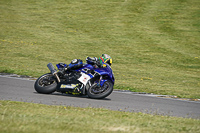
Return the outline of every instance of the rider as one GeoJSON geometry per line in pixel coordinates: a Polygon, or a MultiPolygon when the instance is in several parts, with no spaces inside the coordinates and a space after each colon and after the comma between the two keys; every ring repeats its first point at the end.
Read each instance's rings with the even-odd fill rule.
{"type": "MultiPolygon", "coordinates": [[[[99,68],[106,67],[105,63],[111,66],[112,62],[112,58],[108,55],[106,54],[101,54],[103,55],[99,57],[99,59],[96,57],[86,57],[86,61],[88,64],[92,64],[95,68],[99,68]]],[[[70,69],[75,69],[75,68],[83,66],[83,64],[82,60],[78,59],[74,59],[67,67],[68,71],[70,69]]]]}
{"type": "Polygon", "coordinates": [[[108,55],[106,54],[101,54],[103,55],[99,57],[99,59],[96,57],[91,58],[93,57],[87,57],[86,60],[88,64],[90,64],[94,65],[95,68],[101,68],[107,66],[103,63],[106,63],[111,66],[112,62],[112,58],[108,55]]]}

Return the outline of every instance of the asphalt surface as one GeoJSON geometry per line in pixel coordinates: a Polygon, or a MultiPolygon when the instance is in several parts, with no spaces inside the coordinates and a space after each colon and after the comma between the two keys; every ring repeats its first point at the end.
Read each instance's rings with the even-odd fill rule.
{"type": "Polygon", "coordinates": [[[104,99],[96,100],[98,99],[91,99],[86,96],[75,96],[64,94],[59,93],[47,94],[40,94],[35,91],[34,86],[34,80],[29,80],[22,78],[14,78],[9,76],[1,75],[0,78],[0,100],[6,100],[17,101],[37,103],[51,105],[73,106],[76,107],[87,107],[104,108],[112,110],[124,111],[135,112],[141,112],[151,114],[155,114],[172,116],[181,117],[200,119],[200,101],[188,101],[170,98],[163,98],[149,95],[133,94],[135,93],[114,91],[111,95],[104,99]]]}

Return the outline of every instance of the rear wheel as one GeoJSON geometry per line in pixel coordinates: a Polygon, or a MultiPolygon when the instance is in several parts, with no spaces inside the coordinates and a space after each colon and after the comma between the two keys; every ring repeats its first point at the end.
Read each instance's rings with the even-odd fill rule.
{"type": "Polygon", "coordinates": [[[50,73],[46,74],[45,74],[38,78],[35,83],[34,87],[37,92],[40,93],[44,94],[48,94],[52,93],[56,91],[57,84],[56,80],[52,74],[50,73]]]}
{"type": "Polygon", "coordinates": [[[99,99],[104,98],[111,94],[113,90],[113,85],[110,81],[106,81],[103,85],[104,86],[100,86],[100,84],[96,83],[92,84],[90,88],[88,89],[87,93],[90,98],[92,98],[99,99]]]}

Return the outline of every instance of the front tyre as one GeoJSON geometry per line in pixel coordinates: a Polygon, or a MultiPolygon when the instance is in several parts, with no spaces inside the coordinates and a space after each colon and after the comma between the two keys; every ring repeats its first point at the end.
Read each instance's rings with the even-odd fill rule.
{"type": "Polygon", "coordinates": [[[56,90],[57,84],[56,80],[52,74],[50,73],[46,74],[45,74],[38,78],[36,81],[34,85],[35,90],[39,93],[45,94],[49,94],[55,92],[56,90]]]}
{"type": "Polygon", "coordinates": [[[104,86],[100,86],[100,84],[96,83],[92,84],[90,88],[89,88],[87,92],[88,96],[88,97],[96,99],[101,99],[106,97],[112,93],[113,89],[113,85],[110,81],[106,81],[103,85],[104,86]]]}

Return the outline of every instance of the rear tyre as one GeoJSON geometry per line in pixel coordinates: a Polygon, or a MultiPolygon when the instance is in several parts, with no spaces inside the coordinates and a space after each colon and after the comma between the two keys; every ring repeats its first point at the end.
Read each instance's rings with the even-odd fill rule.
{"type": "Polygon", "coordinates": [[[110,81],[106,81],[103,85],[102,87],[98,84],[96,83],[92,84],[90,88],[89,88],[87,92],[88,96],[88,97],[96,99],[101,99],[106,97],[112,93],[113,89],[113,85],[110,81]]]}
{"type": "Polygon", "coordinates": [[[49,94],[54,92],[56,91],[57,83],[55,79],[51,73],[48,73],[43,75],[37,79],[34,85],[35,90],[39,93],[45,94],[49,94]]]}

